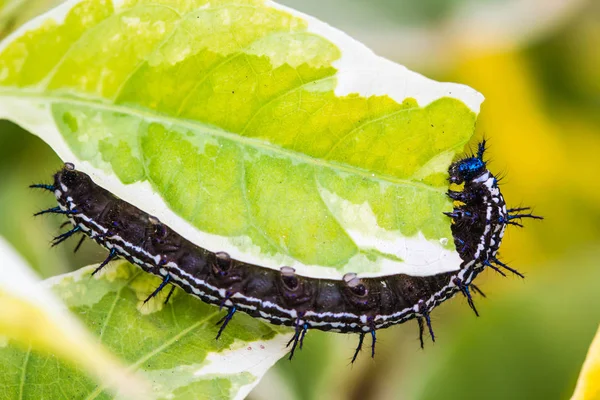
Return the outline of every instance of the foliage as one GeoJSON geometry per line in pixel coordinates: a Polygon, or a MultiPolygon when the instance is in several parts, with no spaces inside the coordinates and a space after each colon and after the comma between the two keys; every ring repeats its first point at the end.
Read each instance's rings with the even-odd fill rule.
{"type": "MultiPolygon", "coordinates": [[[[20,28],[0,45],[0,115],[14,121],[45,140],[64,161],[70,161],[112,192],[154,215],[192,241],[213,251],[227,251],[235,258],[272,267],[291,264],[300,273],[341,277],[346,272],[429,274],[458,268],[459,261],[444,212],[451,209],[445,176],[449,163],[471,138],[482,96],[466,86],[434,82],[377,56],[357,42],[313,18],[262,0],[232,1],[71,0],[20,28]]],[[[237,317],[217,343],[214,339],[221,311],[182,293],[165,306],[158,300],[141,304],[159,282],[126,263],[119,263],[99,277],[87,278],[93,266],[48,281],[64,302],[110,350],[151,382],[153,392],[158,398],[235,397],[244,396],[285,349],[279,330],[247,317],[237,317]]],[[[11,395],[38,397],[105,397],[110,395],[83,371],[48,353],[16,349],[12,340],[0,352],[2,365],[22,366],[18,374],[5,374],[3,385],[11,395]]]]}
{"type": "MultiPolygon", "coordinates": [[[[144,300],[160,282],[158,278],[147,275],[127,262],[114,262],[101,275],[90,277],[95,266],[83,268],[74,273],[52,278],[45,283],[103,344],[126,363],[129,371],[136,371],[151,383],[153,398],[164,399],[175,397],[179,399],[196,398],[199,392],[207,398],[243,398],[263,374],[281,355],[287,339],[270,325],[243,315],[234,320],[218,341],[214,340],[218,327],[215,323],[223,316],[219,309],[205,304],[179,290],[175,292],[167,305],[163,305],[165,293],[144,304],[144,300]]],[[[0,365],[13,366],[0,377],[0,387],[5,398],[75,398],[98,399],[111,397],[104,383],[100,385],[90,379],[84,370],[66,363],[62,357],[57,357],[53,347],[37,349],[18,348],[11,344],[0,348],[0,365]]],[[[58,339],[63,335],[49,335],[47,329],[41,330],[29,327],[30,334],[37,332],[51,342],[71,346],[75,343],[58,339]]],[[[96,365],[102,365],[95,353],[85,353],[85,358],[96,365]]],[[[40,320],[28,314],[23,316],[23,321],[40,320]]],[[[27,336],[19,338],[27,343],[27,336]]],[[[73,352],[79,351],[77,347],[72,347],[73,352]]],[[[76,359],[78,366],[82,357],[76,359]]]]}

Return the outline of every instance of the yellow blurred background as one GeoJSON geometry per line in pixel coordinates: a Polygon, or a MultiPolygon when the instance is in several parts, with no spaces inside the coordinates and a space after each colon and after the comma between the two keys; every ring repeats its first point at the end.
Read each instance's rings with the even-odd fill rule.
{"type": "MultiPolygon", "coordinates": [[[[369,45],[380,54],[432,78],[465,83],[485,95],[476,133],[489,139],[490,169],[504,177],[501,188],[510,206],[533,206],[536,213],[545,216],[544,222],[526,221],[526,228],[511,227],[501,247],[502,258],[527,276],[525,281],[513,276],[506,278],[488,271],[476,282],[488,298],[475,298],[481,317],[476,318],[461,297],[439,307],[432,315],[437,343],[426,342],[425,350],[420,350],[415,321],[380,333],[375,361],[364,354],[353,367],[348,364],[358,338],[310,331],[303,349],[291,363],[283,358],[250,395],[254,399],[565,399],[571,396],[584,357],[600,320],[600,1],[514,0],[426,0],[287,0],[283,3],[319,17],[369,45]]],[[[0,203],[0,236],[5,236],[45,278],[101,260],[105,252],[88,241],[75,256],[68,245],[49,249],[49,241],[62,221],[52,216],[33,219],[32,213],[53,204],[26,188],[30,183],[48,181],[61,162],[47,145],[11,123],[0,121],[0,203]]],[[[51,2],[36,0],[0,15],[0,28],[3,36],[29,16],[43,11],[51,2]]]]}

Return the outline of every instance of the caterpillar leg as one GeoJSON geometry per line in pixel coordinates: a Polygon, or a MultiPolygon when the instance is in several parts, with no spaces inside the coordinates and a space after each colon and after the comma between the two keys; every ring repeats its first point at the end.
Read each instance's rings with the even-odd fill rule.
{"type": "MultiPolygon", "coordinates": [[[[433,343],[434,341],[435,343],[435,336],[432,327],[429,311],[426,306],[424,301],[422,300],[421,299],[418,303],[419,313],[421,316],[421,318],[424,318],[431,338],[433,343]]],[[[422,335],[421,337],[421,342],[422,340],[422,335]]]]}
{"type": "Polygon", "coordinates": [[[421,349],[424,349],[424,337],[423,339],[424,333],[424,321],[422,317],[416,317],[417,321],[419,330],[419,337],[420,345],[421,349]]]}
{"type": "Polygon", "coordinates": [[[356,359],[362,348],[363,343],[365,335],[367,334],[363,333],[360,333],[359,336],[359,341],[352,358],[351,363],[354,363],[356,359]]]}
{"type": "Polygon", "coordinates": [[[82,230],[81,229],[78,225],[76,227],[62,234],[55,237],[52,242],[52,247],[56,246],[69,238],[76,233],[82,230]]]}
{"type": "Polygon", "coordinates": [[[92,272],[92,276],[99,272],[102,268],[103,268],[111,261],[118,256],[117,255],[116,249],[112,248],[109,253],[109,254],[105,260],[92,272]]]}
{"type": "Polygon", "coordinates": [[[47,184],[33,184],[28,186],[30,187],[28,188],[34,188],[46,190],[52,192],[56,191],[55,190],[55,188],[53,185],[47,184]]]}
{"type": "Polygon", "coordinates": [[[373,359],[375,355],[376,337],[376,333],[375,329],[373,329],[370,331],[372,339],[371,350],[371,356],[373,359]]]}
{"type": "Polygon", "coordinates": [[[221,319],[215,324],[217,325],[221,325],[219,329],[215,339],[218,340],[237,310],[238,309],[234,306],[230,308],[229,307],[228,313],[221,319]]]}
{"type": "Polygon", "coordinates": [[[464,284],[459,278],[455,278],[454,281],[455,285],[459,288],[461,292],[467,300],[468,303],[470,307],[474,312],[476,316],[480,316],[476,308],[469,289],[469,286],[464,284]]]}
{"type": "Polygon", "coordinates": [[[286,347],[289,347],[291,343],[292,345],[290,352],[289,360],[292,360],[297,346],[300,344],[300,350],[302,347],[303,341],[306,333],[308,329],[308,325],[305,323],[301,325],[300,322],[300,318],[298,318],[295,329],[295,332],[293,336],[287,344],[286,347]]]}
{"type": "Polygon", "coordinates": [[[164,304],[167,304],[173,293],[175,289],[175,286],[172,285],[168,294],[164,302],[164,304]]]}
{"type": "Polygon", "coordinates": [[[498,268],[498,266],[507,270],[516,275],[522,278],[526,277],[518,271],[514,269],[503,263],[496,258],[491,258],[483,263],[485,265],[493,269],[497,272],[506,277],[506,274],[498,268]],[[496,264],[497,266],[496,266],[492,264],[496,264]]]}
{"type": "Polygon", "coordinates": [[[78,243],[74,249],[73,252],[76,253],[79,249],[84,241],[86,237],[84,234],[80,239],[78,243]]]}
{"type": "Polygon", "coordinates": [[[169,282],[171,279],[171,275],[167,274],[163,279],[159,286],[145,299],[143,303],[145,304],[160,293],[163,289],[169,282]]]}

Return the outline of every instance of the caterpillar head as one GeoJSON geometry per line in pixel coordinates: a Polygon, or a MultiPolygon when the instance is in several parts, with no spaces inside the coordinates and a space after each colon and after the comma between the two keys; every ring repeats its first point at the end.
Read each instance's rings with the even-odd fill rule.
{"type": "Polygon", "coordinates": [[[70,163],[65,163],[62,169],[55,174],[54,179],[55,195],[59,198],[64,195],[65,197],[69,195],[76,195],[80,192],[89,190],[93,184],[89,176],[76,170],[74,164],[70,163]]]}
{"type": "Polygon", "coordinates": [[[483,174],[486,170],[486,164],[483,159],[483,155],[485,151],[485,140],[478,145],[478,151],[476,155],[462,159],[450,165],[449,170],[449,182],[456,184],[461,184],[466,181],[469,181],[483,174]]]}

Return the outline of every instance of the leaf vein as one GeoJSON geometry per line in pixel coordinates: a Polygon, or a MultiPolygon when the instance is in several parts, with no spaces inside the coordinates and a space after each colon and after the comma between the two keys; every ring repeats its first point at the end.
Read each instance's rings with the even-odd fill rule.
{"type": "MultiPolygon", "coordinates": [[[[103,25],[116,18],[121,16],[121,13],[116,13],[115,13],[100,21],[94,26],[89,28],[79,37],[72,43],[69,46],[65,52],[52,69],[48,73],[46,76],[39,84],[40,87],[46,87],[59,70],[62,65],[71,53],[74,48],[79,44],[86,38],[96,31],[102,29],[103,25]]],[[[166,5],[153,3],[148,5],[140,6],[145,8],[153,6],[167,9],[174,12],[179,15],[181,15],[174,9],[166,5]]]]}
{"type": "Polygon", "coordinates": [[[351,165],[347,165],[330,160],[315,157],[271,144],[266,141],[242,136],[198,121],[177,119],[164,115],[158,115],[143,108],[114,104],[93,99],[83,99],[65,94],[57,94],[47,95],[36,92],[10,89],[0,89],[0,98],[4,97],[9,101],[21,98],[35,99],[41,102],[69,104],[114,113],[128,115],[149,121],[156,121],[166,126],[171,125],[189,129],[193,131],[199,131],[218,138],[224,138],[243,145],[300,161],[306,164],[310,164],[360,176],[370,180],[401,186],[417,187],[422,190],[442,193],[446,191],[445,187],[434,187],[421,182],[380,173],[374,174],[370,171],[351,165]]]}
{"type": "Polygon", "coordinates": [[[31,344],[30,344],[26,353],[24,362],[21,368],[23,370],[22,371],[20,379],[19,394],[19,399],[22,400],[24,397],[25,384],[27,376],[27,367],[29,360],[31,352],[31,344]]]}
{"type": "Polygon", "coordinates": [[[402,113],[410,111],[416,109],[416,107],[410,107],[408,108],[404,108],[388,114],[372,119],[368,119],[359,124],[349,131],[339,139],[323,157],[324,159],[328,159],[336,149],[338,147],[360,129],[378,122],[384,121],[402,113]]]}

